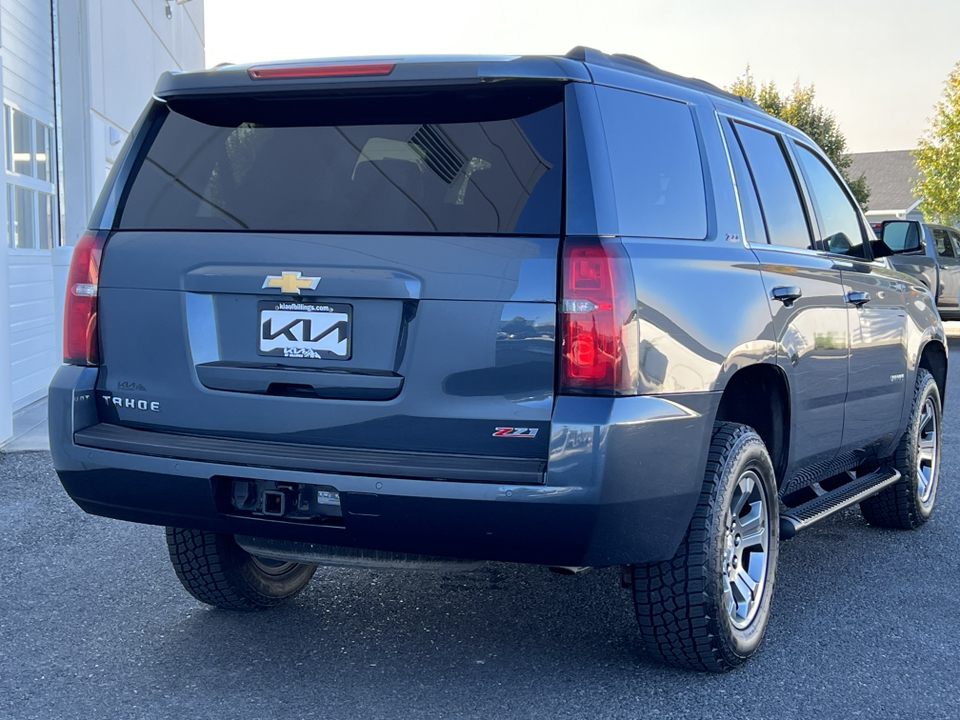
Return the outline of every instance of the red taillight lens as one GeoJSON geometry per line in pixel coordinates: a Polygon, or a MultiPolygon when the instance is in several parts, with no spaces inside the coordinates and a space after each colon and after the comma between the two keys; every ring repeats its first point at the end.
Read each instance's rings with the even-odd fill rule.
{"type": "Polygon", "coordinates": [[[64,362],[77,365],[98,365],[100,361],[97,321],[100,259],[106,239],[106,233],[84,234],[77,244],[72,257],[67,284],[64,320],[64,362]]]}
{"type": "Polygon", "coordinates": [[[365,64],[335,64],[313,65],[271,66],[256,67],[249,69],[248,73],[252,79],[283,79],[316,78],[362,76],[380,76],[389,75],[395,67],[395,63],[367,63],[365,64]]]}
{"type": "Polygon", "coordinates": [[[630,380],[624,360],[624,326],[630,319],[627,309],[632,303],[630,290],[625,281],[627,259],[620,253],[620,246],[598,242],[568,241],[564,245],[561,319],[561,364],[560,391],[588,392],[592,394],[625,394],[631,390],[630,380]]]}

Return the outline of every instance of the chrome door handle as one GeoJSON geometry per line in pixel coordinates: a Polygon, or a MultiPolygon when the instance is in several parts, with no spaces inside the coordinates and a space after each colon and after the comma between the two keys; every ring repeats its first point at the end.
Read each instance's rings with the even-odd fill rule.
{"type": "Polygon", "coordinates": [[[802,292],[800,288],[795,286],[780,286],[772,289],[771,294],[772,299],[782,301],[785,307],[792,307],[794,301],[798,299],[802,296],[802,292]]]}
{"type": "Polygon", "coordinates": [[[870,301],[870,295],[866,292],[855,291],[847,294],[845,297],[846,302],[847,302],[860,307],[870,301]]]}

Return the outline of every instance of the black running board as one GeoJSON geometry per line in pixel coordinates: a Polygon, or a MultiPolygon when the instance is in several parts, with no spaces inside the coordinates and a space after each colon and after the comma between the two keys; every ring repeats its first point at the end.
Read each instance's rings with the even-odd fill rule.
{"type": "Polygon", "coordinates": [[[843,509],[859,502],[877,493],[900,480],[901,474],[896,469],[882,468],[869,474],[854,480],[834,490],[823,494],[798,506],[784,509],[780,516],[780,540],[790,539],[798,532],[843,509]]]}

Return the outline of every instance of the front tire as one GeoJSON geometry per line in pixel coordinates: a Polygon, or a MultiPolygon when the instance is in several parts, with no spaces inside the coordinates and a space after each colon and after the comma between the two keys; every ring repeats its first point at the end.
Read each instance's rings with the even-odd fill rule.
{"type": "Polygon", "coordinates": [[[932,375],[926,369],[920,369],[916,381],[914,399],[908,424],[894,457],[893,465],[901,474],[901,480],[860,503],[861,514],[870,525],[895,529],[917,529],[932,516],[938,490],[942,439],[942,408],[939,389],[932,375]]]}
{"type": "Polygon", "coordinates": [[[251,611],[275,606],[294,596],[306,587],[316,570],[314,565],[274,561],[253,556],[238,545],[232,535],[167,527],[166,537],[170,558],[178,578],[186,590],[199,601],[222,609],[251,611]]]}
{"type": "Polygon", "coordinates": [[[739,666],[756,651],[768,623],[778,555],[779,533],[779,506],[773,465],[762,440],[752,428],[724,421],[715,425],[702,492],[686,536],[672,561],[632,567],[633,596],[642,640],[647,651],[672,666],[703,671],[724,672],[739,666]]]}

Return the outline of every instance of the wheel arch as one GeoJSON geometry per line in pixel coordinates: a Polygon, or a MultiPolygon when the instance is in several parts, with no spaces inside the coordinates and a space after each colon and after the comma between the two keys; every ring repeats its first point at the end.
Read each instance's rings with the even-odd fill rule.
{"type": "Polygon", "coordinates": [[[939,391],[942,405],[944,403],[946,386],[948,364],[946,347],[939,339],[931,339],[922,347],[918,363],[918,368],[926,369],[933,376],[939,391]]]}
{"type": "Polygon", "coordinates": [[[730,377],[724,387],[717,410],[716,421],[736,422],[750,426],[758,433],[765,444],[772,460],[778,483],[783,482],[789,456],[790,422],[789,390],[786,376],[779,367],[771,363],[758,363],[742,368],[730,377]]]}

